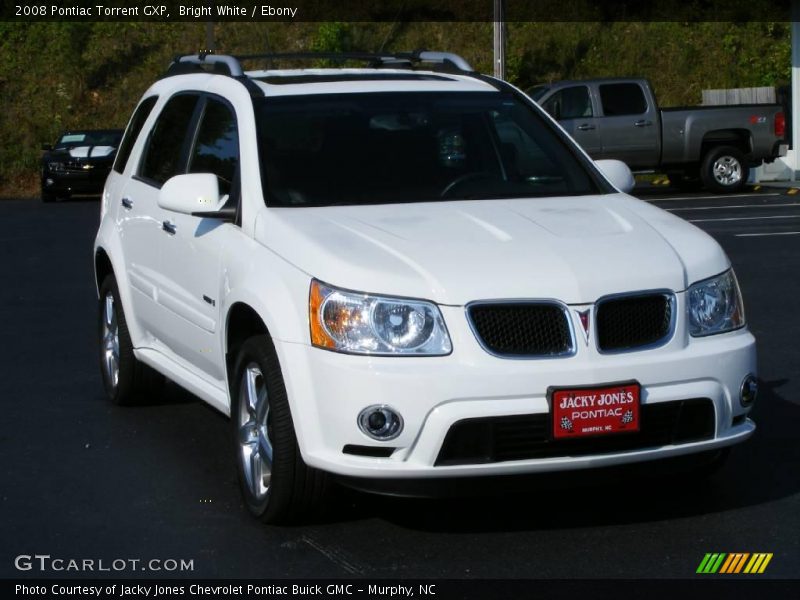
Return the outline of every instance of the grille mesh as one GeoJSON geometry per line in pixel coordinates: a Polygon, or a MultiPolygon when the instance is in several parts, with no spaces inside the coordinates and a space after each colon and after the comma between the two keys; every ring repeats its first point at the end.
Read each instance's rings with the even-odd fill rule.
{"type": "Polygon", "coordinates": [[[654,344],[664,339],[670,333],[672,318],[672,303],[669,296],[661,294],[613,298],[597,303],[596,314],[598,338],[597,344],[600,351],[620,351],[654,344]]]}
{"type": "Polygon", "coordinates": [[[627,451],[685,443],[713,438],[715,428],[715,412],[713,404],[709,399],[689,399],[641,406],[639,432],[605,436],[560,440],[550,440],[550,413],[459,420],[449,429],[437,459],[436,466],[447,465],[490,463],[518,460],[576,456],[627,451]]]}
{"type": "Polygon", "coordinates": [[[492,353],[505,356],[557,356],[572,352],[572,344],[569,326],[564,310],[559,305],[544,303],[494,303],[470,306],[469,313],[476,335],[486,348],[492,353]]]}

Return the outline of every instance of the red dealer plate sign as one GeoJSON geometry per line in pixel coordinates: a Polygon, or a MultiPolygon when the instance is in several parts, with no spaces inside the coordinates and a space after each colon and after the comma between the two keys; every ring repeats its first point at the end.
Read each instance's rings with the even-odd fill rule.
{"type": "Polygon", "coordinates": [[[552,426],[552,435],[554,439],[564,439],[613,434],[639,431],[640,417],[640,385],[634,381],[619,384],[607,385],[598,387],[550,388],[548,394],[553,417],[552,426]]]}

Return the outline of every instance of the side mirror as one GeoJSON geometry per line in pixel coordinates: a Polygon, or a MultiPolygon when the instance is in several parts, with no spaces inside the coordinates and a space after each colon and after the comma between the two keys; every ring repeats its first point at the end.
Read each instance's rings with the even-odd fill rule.
{"type": "Polygon", "coordinates": [[[628,166],[622,161],[610,159],[604,160],[596,160],[595,164],[604,176],[618,189],[624,193],[630,192],[635,187],[635,181],[632,173],[628,166]]]}
{"type": "Polygon", "coordinates": [[[165,210],[202,217],[219,218],[229,220],[229,211],[220,211],[227,200],[227,196],[220,198],[217,176],[210,173],[194,173],[177,175],[167,180],[160,189],[158,197],[158,205],[165,210]]]}
{"type": "Polygon", "coordinates": [[[50,151],[52,150],[52,146],[49,144],[42,144],[41,149],[43,151],[50,151]]]}

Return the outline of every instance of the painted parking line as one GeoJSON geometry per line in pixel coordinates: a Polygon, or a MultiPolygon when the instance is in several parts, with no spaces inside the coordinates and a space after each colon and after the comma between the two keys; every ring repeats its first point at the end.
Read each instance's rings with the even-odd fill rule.
{"type": "Polygon", "coordinates": [[[790,231],[788,232],[776,232],[754,233],[749,233],[735,234],[735,237],[759,237],[782,236],[789,236],[800,235],[800,231],[790,231]]]}
{"type": "Polygon", "coordinates": [[[665,209],[670,212],[687,211],[717,210],[732,209],[770,208],[785,207],[800,207],[800,203],[782,203],[778,204],[767,204],[745,205],[729,205],[715,206],[693,207],[688,207],[665,209]]]}
{"type": "Polygon", "coordinates": [[[800,215],[779,215],[777,216],[742,217],[713,218],[709,219],[698,219],[688,220],[692,223],[715,222],[745,221],[756,220],[781,219],[800,219],[800,215]]]}
{"type": "Polygon", "coordinates": [[[741,194],[718,195],[700,196],[690,196],[686,195],[682,196],[672,197],[647,198],[646,202],[671,201],[677,201],[681,200],[688,201],[712,199],[726,200],[731,198],[752,197],[768,197],[785,195],[780,193],[745,193],[741,194]]]}

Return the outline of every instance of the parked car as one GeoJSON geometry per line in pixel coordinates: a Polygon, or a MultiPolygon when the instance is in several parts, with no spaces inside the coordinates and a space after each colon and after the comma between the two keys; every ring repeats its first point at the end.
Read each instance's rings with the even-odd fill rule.
{"type": "Polygon", "coordinates": [[[100,194],[112,165],[123,131],[119,129],[106,129],[102,130],[70,130],[63,133],[54,145],[45,144],[41,147],[44,152],[41,162],[41,197],[43,202],[51,202],[60,198],[67,198],[76,194],[100,194]]]}
{"type": "Polygon", "coordinates": [[[703,186],[712,192],[727,193],[740,190],[747,182],[750,168],[784,155],[787,150],[785,116],[780,105],[754,105],[718,106],[662,109],[658,107],[655,96],[648,81],[641,78],[613,78],[579,81],[564,81],[534,87],[527,93],[556,119],[593,159],[613,158],[623,161],[636,171],[665,171],[676,185],[687,188],[703,186]]]}
{"type": "Polygon", "coordinates": [[[245,71],[234,56],[183,56],[145,92],[129,123],[104,192],[94,251],[99,310],[100,365],[107,395],[120,405],[151,396],[165,376],[231,417],[230,440],[246,505],[257,516],[272,523],[297,518],[324,502],[331,479],[359,488],[409,493],[415,482],[469,477],[479,486],[484,476],[578,470],[691,455],[696,466],[720,460],[726,448],[747,439],[756,428],[748,416],[757,392],[755,339],[746,326],[741,294],[728,257],[713,238],[676,216],[625,194],[634,185],[630,170],[618,160],[591,161],[542,109],[509,84],[474,72],[458,55],[426,53],[360,55],[372,68],[245,71]]]}

